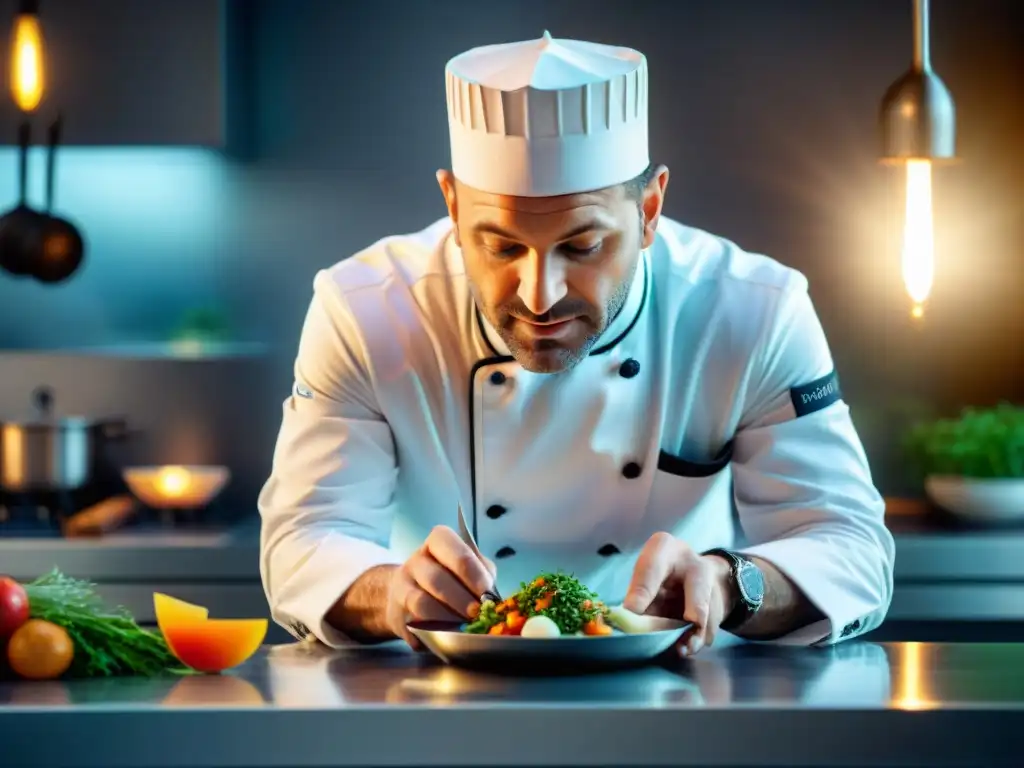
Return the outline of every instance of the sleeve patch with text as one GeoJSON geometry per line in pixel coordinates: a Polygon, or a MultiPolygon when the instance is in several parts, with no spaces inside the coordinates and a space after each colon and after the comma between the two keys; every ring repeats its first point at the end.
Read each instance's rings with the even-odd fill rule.
{"type": "Polygon", "coordinates": [[[804,416],[823,409],[842,399],[841,389],[837,373],[834,370],[828,374],[807,384],[791,388],[790,395],[797,417],[804,416]]]}

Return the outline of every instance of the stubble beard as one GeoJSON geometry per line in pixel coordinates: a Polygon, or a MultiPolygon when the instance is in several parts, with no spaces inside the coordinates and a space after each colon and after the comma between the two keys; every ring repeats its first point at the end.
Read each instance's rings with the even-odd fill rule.
{"type": "MultiPolygon", "coordinates": [[[[491,311],[484,311],[485,316],[502,340],[517,363],[525,370],[535,373],[553,374],[571,371],[588,356],[606,329],[618,316],[627,301],[641,258],[637,257],[632,269],[621,284],[616,287],[605,308],[603,315],[605,319],[598,328],[592,330],[580,344],[568,347],[556,340],[541,339],[529,345],[523,344],[510,329],[498,322],[491,311]]],[[[473,294],[478,307],[483,307],[474,289],[473,294]]]]}

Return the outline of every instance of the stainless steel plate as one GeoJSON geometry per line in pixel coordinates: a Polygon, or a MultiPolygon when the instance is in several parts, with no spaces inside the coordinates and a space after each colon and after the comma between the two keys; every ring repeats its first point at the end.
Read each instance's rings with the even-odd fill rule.
{"type": "Polygon", "coordinates": [[[447,664],[455,666],[518,674],[531,673],[550,675],[555,673],[640,665],[651,661],[672,647],[692,624],[666,619],[652,619],[651,631],[632,634],[618,632],[609,636],[590,637],[568,636],[539,639],[514,636],[496,636],[464,633],[461,624],[446,622],[413,622],[408,625],[411,633],[425,645],[427,649],[447,664]]]}

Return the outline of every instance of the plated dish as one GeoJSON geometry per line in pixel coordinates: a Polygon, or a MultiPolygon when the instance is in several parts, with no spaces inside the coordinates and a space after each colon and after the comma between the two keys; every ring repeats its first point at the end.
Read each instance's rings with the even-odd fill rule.
{"type": "Polygon", "coordinates": [[[550,674],[554,672],[648,662],[670,648],[691,625],[677,620],[635,614],[619,606],[608,606],[591,590],[569,573],[542,573],[500,603],[484,600],[478,615],[471,622],[411,622],[408,628],[432,653],[447,663],[458,666],[487,668],[497,671],[550,674]]]}
{"type": "Polygon", "coordinates": [[[538,639],[566,636],[606,636],[614,633],[614,620],[610,622],[610,610],[596,595],[571,574],[547,573],[539,576],[531,582],[523,583],[516,593],[498,604],[488,599],[482,602],[479,615],[462,629],[467,633],[522,637],[538,639]]]}

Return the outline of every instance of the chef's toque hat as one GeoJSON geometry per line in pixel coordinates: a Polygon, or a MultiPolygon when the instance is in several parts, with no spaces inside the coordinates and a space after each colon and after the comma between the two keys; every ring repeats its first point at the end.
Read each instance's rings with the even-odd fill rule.
{"type": "Polygon", "coordinates": [[[640,53],[628,48],[554,38],[546,31],[540,40],[482,46],[456,56],[446,65],[446,86],[453,175],[463,183],[486,192],[523,197],[555,196],[595,190],[631,180],[648,167],[648,91],[646,58],[640,53]]]}

